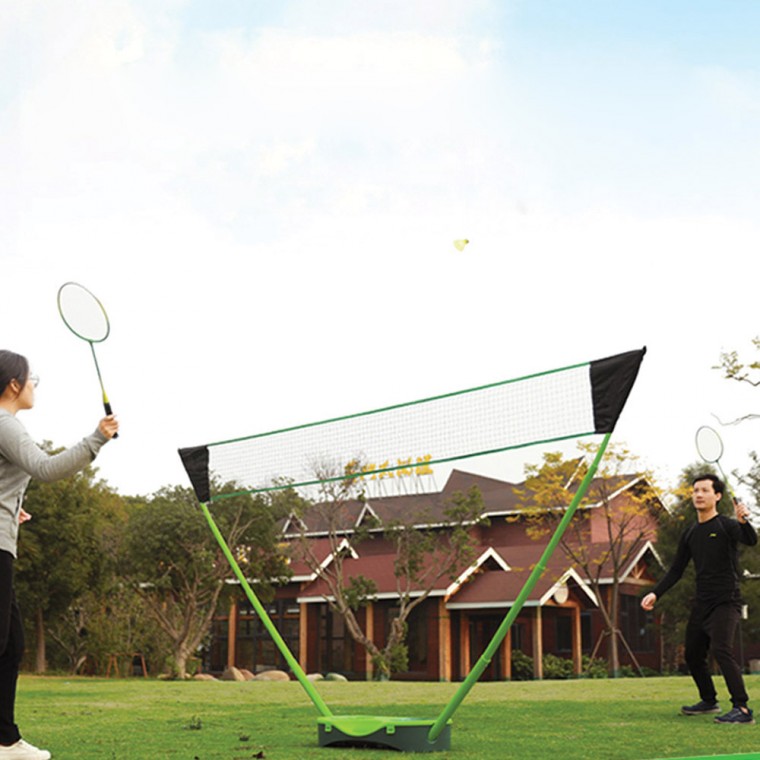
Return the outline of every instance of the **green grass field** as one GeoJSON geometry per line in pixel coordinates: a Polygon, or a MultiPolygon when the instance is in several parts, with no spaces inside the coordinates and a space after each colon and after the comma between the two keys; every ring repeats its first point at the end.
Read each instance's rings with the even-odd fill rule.
{"type": "MultiPolygon", "coordinates": [[[[311,758],[343,760],[371,760],[398,756],[386,750],[319,748],[317,737],[317,712],[298,682],[170,682],[138,679],[104,679],[22,676],[19,686],[17,717],[25,739],[52,751],[55,760],[248,760],[307,760],[311,758]]],[[[451,751],[424,755],[436,760],[590,760],[645,760],[757,752],[753,757],[760,758],[760,726],[716,726],[710,717],[683,717],[678,714],[679,705],[697,701],[690,678],[665,678],[491,683],[478,683],[454,715],[451,751]]],[[[434,719],[458,685],[429,683],[322,683],[317,687],[334,714],[385,715],[434,719]]],[[[749,695],[760,694],[760,676],[748,676],[749,695]]],[[[726,695],[721,681],[718,695],[726,695]]]]}

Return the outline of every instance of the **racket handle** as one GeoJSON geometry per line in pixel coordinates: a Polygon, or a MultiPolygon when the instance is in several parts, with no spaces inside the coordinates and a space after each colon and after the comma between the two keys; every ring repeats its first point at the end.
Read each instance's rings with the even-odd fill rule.
{"type": "MultiPolygon", "coordinates": [[[[104,401],[104,407],[106,414],[107,415],[111,415],[113,414],[111,405],[109,401],[104,401]]],[[[119,436],[118,432],[111,437],[114,439],[118,438],[119,436]]]]}

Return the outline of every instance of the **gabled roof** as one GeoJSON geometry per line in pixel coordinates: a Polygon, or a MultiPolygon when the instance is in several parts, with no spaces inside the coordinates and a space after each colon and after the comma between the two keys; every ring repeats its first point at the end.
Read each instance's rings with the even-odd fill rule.
{"type": "MultiPolygon", "coordinates": [[[[509,571],[487,571],[473,575],[469,583],[463,584],[449,600],[447,606],[451,609],[502,609],[513,605],[542,554],[545,546],[539,543],[526,545],[498,547],[495,551],[509,563],[509,571]]],[[[562,552],[558,550],[550,557],[545,571],[536,583],[525,603],[528,607],[547,604],[557,590],[570,582],[585,596],[589,604],[597,604],[595,595],[562,552]]]]}
{"type": "MultiPolygon", "coordinates": [[[[412,515],[418,528],[427,528],[443,526],[447,523],[446,507],[456,492],[466,492],[475,485],[480,490],[484,504],[482,517],[491,518],[519,514],[524,511],[519,493],[525,484],[518,484],[453,469],[441,492],[406,494],[379,497],[363,500],[349,500],[340,505],[340,513],[331,517],[340,520],[340,526],[331,525],[318,508],[301,520],[291,516],[283,525],[283,533],[287,538],[302,534],[314,537],[327,535],[331,532],[350,534],[365,524],[370,517],[386,525],[395,522],[407,522],[412,515]]],[[[606,480],[609,492],[605,499],[612,500],[640,484],[647,484],[646,479],[640,475],[626,475],[606,480]]],[[[595,502],[582,506],[583,510],[592,510],[603,505],[605,500],[601,498],[595,502]]],[[[594,494],[598,478],[590,485],[589,494],[594,494]]],[[[568,503],[575,489],[572,485],[568,489],[568,503]]],[[[369,528],[380,532],[382,528],[369,528]]]]}
{"type": "MultiPolygon", "coordinates": [[[[665,566],[651,541],[647,540],[638,541],[636,546],[629,547],[625,550],[631,553],[627,563],[621,571],[618,580],[623,581],[635,582],[639,580],[638,572],[641,567],[642,561],[649,553],[663,569],[665,566]]],[[[606,584],[613,582],[613,571],[610,560],[602,562],[600,557],[600,562],[599,583],[606,584]]],[[[605,547],[597,546],[600,556],[605,547]]]]}
{"type": "MultiPolygon", "coordinates": [[[[395,546],[378,530],[370,529],[371,539],[352,544],[351,537],[356,529],[374,518],[386,524],[416,515],[419,527],[432,527],[445,524],[444,511],[448,501],[456,491],[465,492],[475,485],[481,490],[485,504],[485,514],[496,518],[520,512],[516,490],[519,486],[508,482],[454,470],[440,493],[390,496],[346,503],[343,512],[345,530],[339,532],[340,544],[328,538],[327,526],[314,521],[306,535],[311,552],[319,568],[329,568],[337,552],[345,551],[343,568],[347,578],[362,576],[372,579],[377,587],[376,599],[396,599],[399,595],[398,580],[394,573],[396,557],[395,546]]],[[[475,559],[457,568],[434,583],[428,595],[445,599],[449,608],[504,608],[513,604],[545,548],[545,542],[522,541],[499,546],[486,543],[497,535],[487,529],[471,534],[484,543],[475,550],[475,559]]],[[[532,590],[526,602],[527,606],[550,604],[557,594],[568,587],[588,604],[596,604],[595,595],[579,568],[559,548],[550,558],[545,572],[532,590]]],[[[320,572],[310,569],[303,557],[298,559],[296,534],[291,534],[293,582],[302,583],[298,598],[300,602],[322,602],[329,593],[329,585],[320,572]]],[[[643,583],[637,575],[648,552],[660,563],[651,541],[642,541],[635,547],[620,580],[643,583]]],[[[611,583],[612,573],[609,560],[604,557],[605,542],[590,546],[600,569],[599,583],[611,583]]],[[[609,484],[610,500],[646,481],[640,476],[624,476],[609,484]]],[[[409,590],[412,597],[426,593],[426,586],[409,590]]],[[[434,556],[428,556],[428,568],[433,570],[434,556]]]]}
{"type": "MultiPolygon", "coordinates": [[[[443,597],[450,609],[483,608],[504,608],[512,605],[523,588],[528,577],[538,561],[544,548],[542,544],[521,546],[480,547],[476,561],[460,569],[454,580],[445,576],[438,579],[430,592],[430,597],[443,597]]],[[[364,576],[372,579],[376,585],[375,599],[397,599],[399,594],[394,568],[394,556],[390,546],[373,546],[371,552],[363,554],[360,547],[345,560],[344,569],[348,577],[364,576]]],[[[526,605],[547,605],[558,590],[568,585],[575,589],[591,604],[596,604],[595,596],[586,582],[561,551],[557,551],[550,559],[546,570],[531,592],[526,605]]],[[[297,598],[300,603],[321,602],[329,595],[329,585],[318,574],[312,573],[305,581],[297,598]]],[[[423,594],[422,588],[410,590],[411,598],[423,594]]]]}
{"type": "Polygon", "coordinates": [[[450,597],[458,591],[480,568],[484,568],[490,560],[498,566],[498,568],[505,572],[509,572],[511,569],[507,563],[502,557],[497,550],[492,547],[488,547],[485,551],[481,553],[473,563],[468,567],[450,584],[446,590],[446,597],[450,597]]]}
{"type": "MultiPolygon", "coordinates": [[[[343,552],[348,553],[352,558],[357,559],[358,555],[347,538],[343,537],[334,548],[331,541],[327,538],[310,540],[309,545],[310,552],[321,570],[326,569],[334,561],[336,554],[343,552]]],[[[313,570],[311,566],[300,553],[298,545],[291,544],[290,551],[289,568],[292,574],[290,582],[309,582],[318,577],[319,573],[313,570]]]]}

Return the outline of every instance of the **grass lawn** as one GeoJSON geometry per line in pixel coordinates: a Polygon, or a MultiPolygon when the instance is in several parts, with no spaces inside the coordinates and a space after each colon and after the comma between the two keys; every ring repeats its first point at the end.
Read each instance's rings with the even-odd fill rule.
{"type": "MultiPolygon", "coordinates": [[[[54,760],[249,760],[307,760],[311,758],[343,760],[371,760],[398,756],[386,750],[319,748],[317,734],[317,712],[298,682],[169,682],[139,679],[106,679],[21,676],[16,715],[26,740],[52,751],[54,760]]],[[[433,760],[647,760],[755,752],[760,759],[760,723],[756,726],[723,726],[714,724],[711,717],[683,717],[678,714],[679,705],[697,701],[691,678],[669,678],[483,683],[477,684],[453,716],[451,751],[425,754],[433,760]]],[[[334,714],[384,715],[435,719],[458,685],[435,683],[320,683],[317,688],[334,714]]],[[[760,675],[747,676],[748,693],[760,695],[760,675]]],[[[729,709],[722,680],[718,679],[723,708],[729,709]]]]}

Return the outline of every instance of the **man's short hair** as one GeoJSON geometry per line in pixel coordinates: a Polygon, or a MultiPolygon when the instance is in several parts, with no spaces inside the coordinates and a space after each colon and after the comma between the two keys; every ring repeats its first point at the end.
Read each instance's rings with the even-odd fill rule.
{"type": "Polygon", "coordinates": [[[722,496],[725,492],[725,484],[719,477],[711,473],[704,473],[693,478],[692,482],[692,486],[699,481],[708,480],[712,482],[714,492],[722,496]]]}

